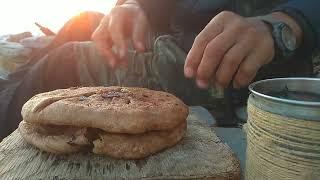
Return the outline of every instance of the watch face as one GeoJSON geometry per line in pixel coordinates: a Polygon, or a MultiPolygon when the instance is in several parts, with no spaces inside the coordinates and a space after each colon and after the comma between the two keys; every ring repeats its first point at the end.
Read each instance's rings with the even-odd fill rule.
{"type": "Polygon", "coordinates": [[[281,35],[282,41],[284,45],[288,50],[293,51],[296,49],[296,39],[292,30],[286,25],[282,27],[281,35]]]}

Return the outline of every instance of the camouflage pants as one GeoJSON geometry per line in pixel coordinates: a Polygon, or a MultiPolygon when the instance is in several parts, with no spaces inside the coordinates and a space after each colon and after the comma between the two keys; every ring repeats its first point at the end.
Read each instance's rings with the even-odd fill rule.
{"type": "Polygon", "coordinates": [[[92,42],[83,42],[74,44],[74,51],[77,52],[78,58],[76,56],[79,75],[80,84],[84,86],[109,86],[114,85],[134,87],[145,87],[150,89],[166,91],[174,94],[190,105],[197,105],[205,103],[210,97],[212,91],[198,89],[193,81],[184,77],[183,69],[186,53],[178,47],[171,36],[165,35],[166,36],[161,36],[154,40],[150,38],[153,43],[148,52],[142,53],[138,53],[134,50],[130,49],[128,51],[128,67],[120,67],[113,70],[106,63],[106,59],[100,56],[92,42]]]}

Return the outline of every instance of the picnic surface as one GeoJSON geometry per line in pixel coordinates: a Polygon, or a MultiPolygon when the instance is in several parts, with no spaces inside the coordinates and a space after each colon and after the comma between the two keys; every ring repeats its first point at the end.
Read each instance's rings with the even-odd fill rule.
{"type": "Polygon", "coordinates": [[[230,147],[220,140],[216,135],[212,128],[207,125],[212,119],[202,113],[203,109],[195,107],[190,109],[190,113],[188,119],[188,128],[186,136],[179,144],[172,148],[168,149],[142,160],[117,160],[105,156],[101,156],[90,153],[81,153],[66,155],[55,155],[40,151],[36,148],[28,144],[23,140],[18,131],[14,132],[0,143],[0,179],[69,179],[152,179],[240,179],[240,165],[238,160],[230,147]]]}

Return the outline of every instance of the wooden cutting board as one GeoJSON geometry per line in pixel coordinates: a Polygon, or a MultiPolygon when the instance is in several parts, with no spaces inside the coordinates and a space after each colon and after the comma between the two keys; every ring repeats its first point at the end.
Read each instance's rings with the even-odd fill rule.
{"type": "Polygon", "coordinates": [[[91,180],[114,179],[197,179],[240,179],[240,166],[239,162],[229,147],[221,141],[207,125],[206,120],[202,118],[197,109],[192,109],[188,118],[188,128],[186,136],[179,144],[172,148],[161,152],[142,160],[116,160],[111,158],[90,153],[80,153],[69,155],[55,155],[40,151],[36,148],[26,143],[22,138],[17,130],[0,143],[0,179],[4,179],[8,180],[15,179],[26,179],[67,180],[71,179],[82,180],[93,179],[91,180]]]}

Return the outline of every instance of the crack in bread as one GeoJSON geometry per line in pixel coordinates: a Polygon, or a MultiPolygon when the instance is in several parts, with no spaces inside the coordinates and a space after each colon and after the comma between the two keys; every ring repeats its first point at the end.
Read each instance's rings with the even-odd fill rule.
{"type": "Polygon", "coordinates": [[[173,129],[165,131],[151,131],[146,133],[133,135],[131,134],[123,134],[107,133],[100,129],[88,128],[84,128],[69,126],[41,125],[29,123],[21,121],[18,129],[23,138],[29,143],[34,145],[44,151],[56,154],[63,154],[84,151],[93,152],[97,154],[102,154],[121,159],[141,159],[174,145],[181,140],[185,133],[187,127],[186,122],[173,129]]]}

